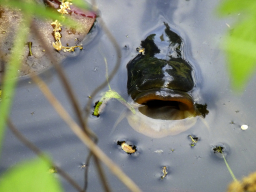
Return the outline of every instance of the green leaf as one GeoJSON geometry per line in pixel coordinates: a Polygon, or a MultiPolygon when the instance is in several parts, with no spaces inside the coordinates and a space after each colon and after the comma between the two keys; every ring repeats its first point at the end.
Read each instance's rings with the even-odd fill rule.
{"type": "Polygon", "coordinates": [[[49,172],[49,168],[50,166],[44,161],[40,159],[34,159],[36,160],[31,160],[21,163],[13,168],[12,168],[6,172],[1,176],[0,183],[0,191],[5,192],[57,192],[61,192],[62,190],[61,186],[57,180],[54,176],[54,175],[49,172]]]}
{"type": "Polygon", "coordinates": [[[127,108],[131,110],[133,114],[135,114],[135,110],[130,104],[126,102],[126,100],[121,97],[118,93],[112,90],[108,90],[102,97],[95,107],[93,114],[93,115],[98,116],[99,116],[106,104],[109,100],[113,98],[116,99],[126,106],[127,108]]]}
{"type": "Polygon", "coordinates": [[[251,17],[251,18],[243,22],[236,25],[229,36],[225,37],[223,47],[226,52],[227,57],[228,61],[228,66],[231,76],[231,83],[235,89],[240,89],[245,86],[245,85],[250,79],[254,73],[256,68],[256,33],[253,31],[256,31],[256,17],[251,17]]]}
{"type": "Polygon", "coordinates": [[[223,0],[225,1],[221,1],[221,3],[219,7],[218,8],[218,13],[223,16],[226,16],[231,14],[238,13],[245,11],[255,11],[256,3],[256,1],[250,0],[223,0]]]}
{"type": "Polygon", "coordinates": [[[89,8],[89,4],[86,2],[82,0],[72,0],[71,3],[75,5],[75,6],[80,8],[83,9],[88,10],[89,8]]]}
{"type": "Polygon", "coordinates": [[[256,6],[256,1],[246,0],[241,1],[235,0],[226,0],[221,3],[218,10],[221,15],[227,15],[241,12],[246,13],[239,16],[239,21],[231,28],[229,33],[224,39],[222,46],[226,53],[228,61],[228,67],[230,74],[232,87],[237,90],[241,90],[251,78],[255,72],[256,68],[256,16],[255,12],[256,6]]]}

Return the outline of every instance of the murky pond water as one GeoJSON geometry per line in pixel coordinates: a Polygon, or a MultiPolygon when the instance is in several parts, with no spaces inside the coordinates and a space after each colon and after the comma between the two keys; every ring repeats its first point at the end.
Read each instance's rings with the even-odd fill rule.
{"type": "MultiPolygon", "coordinates": [[[[256,88],[253,78],[241,94],[236,94],[231,90],[226,65],[225,55],[219,46],[228,28],[225,23],[232,23],[229,19],[218,19],[214,11],[220,1],[171,1],[167,0],[159,1],[121,1],[117,0],[112,2],[98,0],[97,3],[104,21],[118,42],[122,53],[122,60],[120,69],[114,79],[110,82],[111,88],[121,94],[125,99],[129,99],[127,92],[127,75],[126,64],[137,55],[136,49],[147,36],[165,22],[169,24],[170,28],[182,37],[185,45],[184,54],[194,68],[196,88],[193,94],[195,101],[203,104],[207,102],[209,113],[203,121],[199,119],[193,127],[178,135],[155,139],[143,135],[133,130],[124,118],[113,131],[113,127],[121,114],[127,111],[126,107],[115,100],[110,100],[100,118],[90,117],[89,124],[92,129],[99,137],[99,147],[136,182],[143,191],[196,191],[207,192],[225,191],[227,184],[233,180],[223,161],[211,152],[212,146],[222,142],[229,147],[226,158],[237,179],[255,170],[254,158],[256,158],[254,137],[256,133],[254,116],[256,104],[254,96],[256,88]],[[124,140],[138,147],[135,154],[129,155],[122,151],[116,143],[124,140]],[[191,148],[188,135],[194,135],[200,138],[195,147],[191,148]],[[168,174],[165,178],[161,179],[163,166],[167,167],[168,174]],[[239,128],[243,124],[249,125],[249,130],[243,131],[239,128]]],[[[37,146],[51,155],[56,163],[65,170],[82,186],[84,171],[80,167],[88,153],[87,149],[60,118],[33,82],[29,79],[24,79],[19,82],[11,114],[12,119],[21,132],[37,146]]],[[[78,57],[66,59],[62,64],[82,108],[86,105],[92,91],[105,80],[105,70],[104,57],[108,60],[109,72],[113,69],[116,59],[116,54],[111,43],[100,27],[96,25],[93,32],[97,35],[84,48],[78,57]]],[[[33,153],[24,146],[7,129],[0,165],[1,172],[23,160],[34,157],[33,153]]],[[[73,111],[58,79],[55,71],[52,69],[41,75],[47,84],[71,115],[75,116],[73,111]]],[[[102,191],[96,171],[92,165],[89,170],[89,182],[88,191],[102,191]]],[[[129,191],[105,168],[112,191],[129,191]]],[[[75,191],[68,183],[62,182],[66,191],[75,191]]],[[[100,93],[94,101],[100,98],[100,93]]],[[[108,90],[107,86],[102,92],[108,90]]]]}

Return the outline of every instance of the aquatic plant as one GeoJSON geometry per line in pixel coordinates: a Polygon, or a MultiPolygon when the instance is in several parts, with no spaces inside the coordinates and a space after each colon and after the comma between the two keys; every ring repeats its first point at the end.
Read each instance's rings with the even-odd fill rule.
{"type": "Polygon", "coordinates": [[[213,152],[216,153],[222,154],[221,155],[222,159],[223,158],[227,168],[231,176],[234,181],[238,181],[237,180],[234,174],[233,173],[233,172],[227,162],[224,154],[224,150],[225,150],[223,146],[217,145],[213,148],[213,152]]]}
{"type": "Polygon", "coordinates": [[[122,96],[115,91],[111,89],[108,79],[109,79],[108,74],[108,66],[106,58],[104,57],[105,64],[106,68],[106,79],[108,83],[108,86],[109,90],[104,93],[100,100],[95,103],[94,112],[93,110],[93,115],[99,117],[105,106],[107,102],[111,99],[117,99],[119,101],[129,109],[130,109],[133,114],[135,114],[135,109],[128,103],[127,103],[125,99],[121,97],[122,96]]]}

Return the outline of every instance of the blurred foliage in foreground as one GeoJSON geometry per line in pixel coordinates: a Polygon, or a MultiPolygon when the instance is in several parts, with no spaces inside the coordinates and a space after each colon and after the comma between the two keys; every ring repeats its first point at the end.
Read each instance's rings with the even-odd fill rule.
{"type": "Polygon", "coordinates": [[[1,176],[0,185],[0,191],[5,192],[9,192],[13,191],[18,192],[36,192],[34,191],[41,192],[61,192],[62,190],[61,186],[57,179],[54,176],[54,175],[49,172],[49,166],[51,166],[44,161],[44,160],[37,158],[38,159],[31,160],[21,163],[20,163],[6,172],[1,176]]]}
{"type": "MultiPolygon", "coordinates": [[[[19,1],[15,0],[0,0],[1,7],[7,7],[19,9],[23,15],[23,23],[18,31],[14,40],[14,44],[12,53],[10,58],[8,61],[8,68],[6,71],[4,78],[4,82],[1,86],[0,93],[0,101],[1,99],[0,108],[0,151],[1,153],[2,144],[6,122],[7,117],[8,118],[10,110],[12,104],[12,100],[15,92],[15,87],[17,82],[17,78],[12,78],[18,76],[18,71],[21,63],[20,59],[24,46],[26,40],[29,33],[29,28],[32,17],[36,16],[45,19],[55,20],[58,19],[63,21],[61,22],[69,26],[76,27],[77,23],[69,19],[63,20],[63,17],[58,13],[46,8],[32,0],[28,1],[28,0],[19,1]]],[[[49,172],[50,165],[43,160],[36,158],[38,159],[26,161],[22,163],[17,164],[14,168],[8,170],[1,175],[0,182],[0,191],[14,191],[18,192],[41,191],[58,192],[62,191],[60,184],[56,178],[49,172]]],[[[82,0],[73,0],[78,7],[83,8],[87,7],[82,0]]]]}
{"type": "Polygon", "coordinates": [[[230,72],[231,78],[231,82],[234,89],[239,90],[245,87],[246,83],[248,82],[255,72],[256,66],[256,11],[256,1],[252,0],[222,0],[218,8],[218,13],[222,16],[233,16],[233,18],[237,18],[235,24],[231,28],[228,35],[225,36],[223,47],[226,52],[227,57],[228,61],[228,67],[230,72]]]}

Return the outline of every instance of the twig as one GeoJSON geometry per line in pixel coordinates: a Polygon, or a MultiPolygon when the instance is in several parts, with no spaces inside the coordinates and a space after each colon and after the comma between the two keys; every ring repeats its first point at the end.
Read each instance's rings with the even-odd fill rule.
{"type": "Polygon", "coordinates": [[[102,84],[95,89],[90,96],[91,96],[91,98],[88,102],[85,108],[85,112],[86,110],[84,121],[85,121],[85,125],[87,125],[87,121],[90,114],[91,107],[93,98],[97,95],[96,94],[106,86],[107,86],[110,81],[111,81],[118,70],[120,66],[121,60],[121,51],[116,40],[112,35],[106,26],[104,22],[101,17],[101,19],[99,21],[100,24],[110,40],[113,44],[116,52],[117,54],[117,60],[114,68],[109,76],[108,81],[105,80],[102,84]]]}
{"type": "Polygon", "coordinates": [[[83,128],[86,133],[91,137],[95,139],[97,138],[95,134],[90,130],[86,128],[82,115],[81,110],[80,110],[78,102],[70,85],[62,68],[59,64],[55,57],[53,55],[51,51],[50,52],[50,47],[46,43],[41,37],[42,37],[41,33],[38,29],[38,28],[37,24],[33,21],[31,26],[33,31],[36,35],[40,42],[41,43],[50,59],[58,74],[65,90],[68,96],[69,97],[76,114],[79,120],[80,124],[83,128]]]}
{"type": "Polygon", "coordinates": [[[37,155],[45,161],[51,166],[56,168],[58,173],[72,185],[77,191],[81,192],[83,191],[81,187],[65,172],[60,168],[48,159],[39,148],[38,148],[31,142],[20,133],[19,131],[14,125],[10,119],[8,119],[7,122],[8,126],[13,133],[20,141],[37,155]]]}
{"type": "Polygon", "coordinates": [[[88,174],[90,162],[90,160],[93,155],[94,154],[90,151],[87,157],[86,156],[86,160],[85,163],[86,161],[85,165],[86,163],[86,168],[84,174],[84,180],[85,178],[84,183],[84,189],[83,187],[84,192],[85,192],[88,186],[88,174]]]}
{"type": "MultiPolygon", "coordinates": [[[[87,104],[85,108],[85,112],[84,123],[86,126],[88,122],[88,118],[91,112],[91,107],[93,99],[99,91],[103,89],[106,85],[107,86],[114,76],[118,70],[120,66],[121,60],[121,52],[118,46],[118,44],[117,42],[110,32],[106,26],[104,22],[101,17],[101,19],[99,21],[100,24],[103,29],[114,46],[115,50],[117,54],[117,60],[115,66],[108,79],[108,81],[105,81],[100,85],[90,94],[91,98],[87,103],[87,104]]],[[[86,170],[85,168],[84,178],[85,177],[84,187],[84,191],[86,190],[87,186],[88,170],[88,166],[86,170]]],[[[92,153],[90,152],[86,159],[86,164],[90,165],[89,164],[89,162],[92,155],[92,153]]],[[[93,1],[93,7],[95,12],[97,12],[96,3],[97,2],[93,1]]]]}
{"type": "Polygon", "coordinates": [[[103,187],[106,192],[111,192],[111,191],[108,184],[104,174],[104,172],[102,172],[103,168],[102,170],[101,164],[99,160],[95,155],[94,158],[94,162],[95,160],[96,167],[98,170],[99,175],[101,179],[102,182],[103,180],[102,185],[103,187]]]}
{"type": "Polygon", "coordinates": [[[39,88],[58,113],[63,120],[67,123],[71,129],[86,146],[91,150],[93,154],[103,162],[115,176],[127,186],[127,188],[134,192],[139,192],[141,191],[137,185],[124,173],[123,172],[111,159],[107,156],[105,154],[85,133],[79,126],[71,117],[60,103],[54,96],[50,90],[47,86],[39,77],[35,75],[36,76],[32,76],[33,81],[37,84],[39,88]]]}
{"type": "MultiPolygon", "coordinates": [[[[64,88],[65,89],[67,94],[69,97],[75,112],[79,120],[81,126],[85,132],[87,134],[93,139],[96,144],[98,140],[96,135],[89,129],[87,128],[86,123],[83,119],[81,110],[80,109],[77,100],[67,79],[61,67],[58,63],[56,59],[53,55],[51,51],[50,52],[50,47],[42,40],[42,36],[39,30],[37,29],[36,24],[37,23],[33,22],[32,26],[31,26],[36,35],[41,43],[45,49],[47,54],[48,54],[50,59],[58,74],[60,78],[64,88]]],[[[87,186],[87,181],[88,175],[87,177],[88,171],[88,166],[85,171],[85,178],[84,191],[86,190],[87,186]]],[[[90,157],[91,159],[92,154],[90,151],[86,161],[87,163],[85,164],[89,165],[90,157]]],[[[99,178],[103,178],[105,176],[101,175],[103,176],[99,178]]],[[[99,171],[102,172],[100,173],[99,174],[103,173],[103,171],[99,171]]],[[[102,181],[103,183],[106,181],[102,181]]]]}

